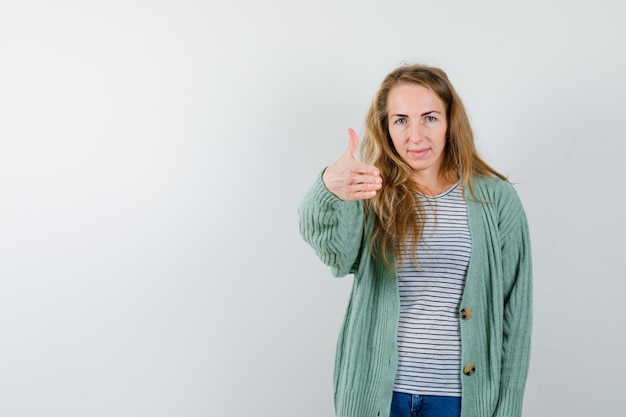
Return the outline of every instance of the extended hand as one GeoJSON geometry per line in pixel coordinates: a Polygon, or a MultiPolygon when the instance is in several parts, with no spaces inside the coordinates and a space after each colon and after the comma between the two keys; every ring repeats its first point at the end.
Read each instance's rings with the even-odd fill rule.
{"type": "Polygon", "coordinates": [[[328,190],[342,200],[351,201],[361,200],[373,198],[382,187],[382,178],[378,169],[374,166],[357,161],[355,156],[359,141],[357,133],[352,129],[348,129],[349,135],[349,140],[347,148],[341,156],[331,165],[324,171],[322,179],[328,190]]]}

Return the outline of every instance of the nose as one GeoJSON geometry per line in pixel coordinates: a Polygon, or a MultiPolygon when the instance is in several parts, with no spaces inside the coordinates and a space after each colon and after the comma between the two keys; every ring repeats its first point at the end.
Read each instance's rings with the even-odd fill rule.
{"type": "Polygon", "coordinates": [[[419,142],[424,138],[425,134],[425,130],[424,126],[420,123],[419,122],[417,123],[412,123],[410,127],[409,136],[410,134],[409,139],[414,142],[419,142]]]}

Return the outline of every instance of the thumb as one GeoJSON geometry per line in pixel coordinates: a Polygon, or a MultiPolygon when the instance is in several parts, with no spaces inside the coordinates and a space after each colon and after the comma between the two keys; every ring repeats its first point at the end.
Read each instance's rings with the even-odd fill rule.
{"type": "Polygon", "coordinates": [[[351,128],[348,129],[349,136],[349,140],[348,145],[344,153],[345,156],[348,156],[356,160],[356,152],[358,147],[359,139],[357,133],[351,128]]]}

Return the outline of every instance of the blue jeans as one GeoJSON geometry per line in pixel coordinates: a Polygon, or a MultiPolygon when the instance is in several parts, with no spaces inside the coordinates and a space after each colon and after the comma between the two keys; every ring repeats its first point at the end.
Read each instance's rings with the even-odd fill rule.
{"type": "Polygon", "coordinates": [[[397,392],[393,392],[390,417],[460,417],[461,413],[461,397],[455,397],[409,394],[397,392]]]}

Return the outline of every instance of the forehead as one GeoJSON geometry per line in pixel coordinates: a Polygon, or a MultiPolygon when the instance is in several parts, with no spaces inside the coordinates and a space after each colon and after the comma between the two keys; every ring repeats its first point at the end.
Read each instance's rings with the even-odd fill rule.
{"type": "Polygon", "coordinates": [[[388,94],[387,105],[387,112],[392,112],[401,111],[406,113],[412,110],[419,112],[430,111],[437,111],[444,112],[445,106],[441,99],[431,90],[423,85],[412,83],[401,83],[391,88],[388,94]]]}

